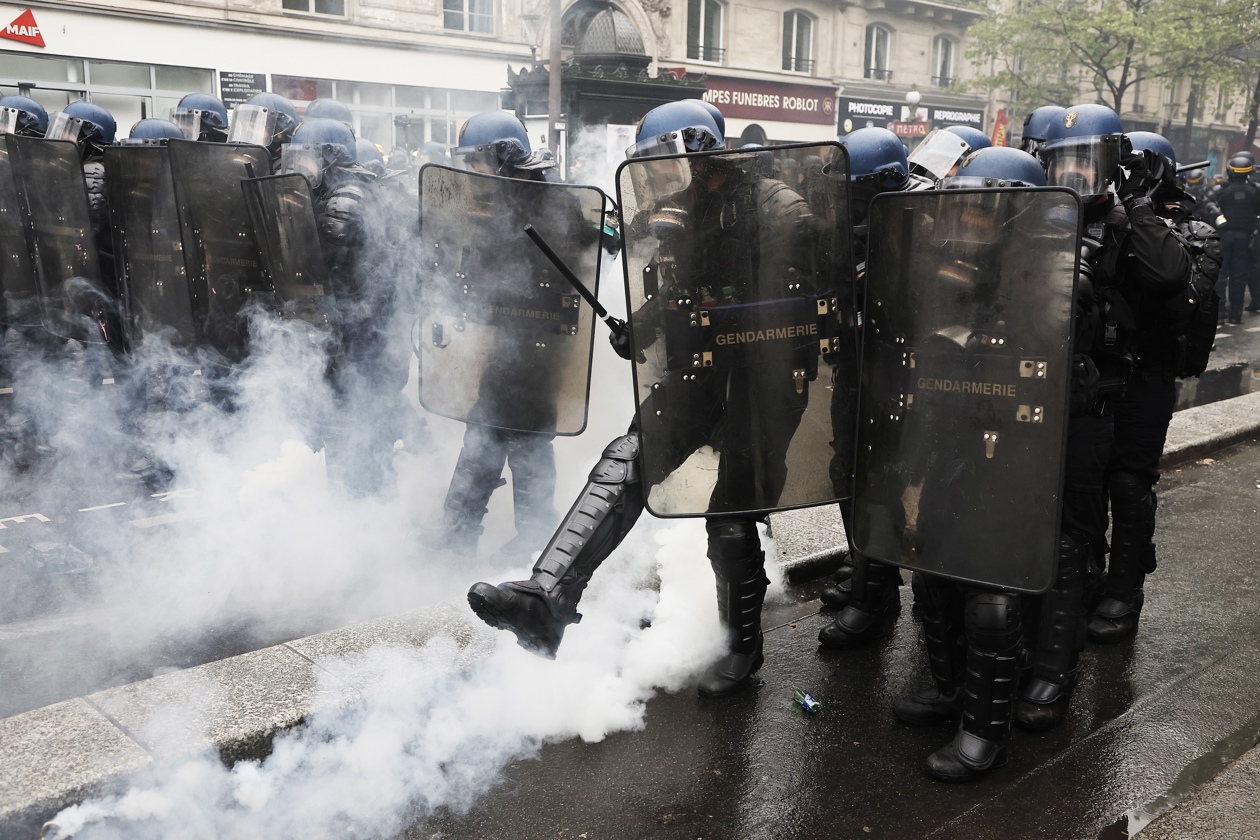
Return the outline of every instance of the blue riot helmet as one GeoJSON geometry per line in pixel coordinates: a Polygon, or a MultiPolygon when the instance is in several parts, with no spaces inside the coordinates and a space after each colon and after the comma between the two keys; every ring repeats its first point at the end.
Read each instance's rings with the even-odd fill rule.
{"type": "Polygon", "coordinates": [[[18,95],[11,95],[0,98],[0,134],[13,134],[21,136],[43,137],[48,128],[49,118],[43,106],[30,98],[18,95]]]}
{"type": "Polygon", "coordinates": [[[1171,169],[1176,170],[1176,155],[1172,144],[1163,136],[1153,132],[1145,131],[1139,131],[1126,133],[1126,135],[1134,152],[1150,151],[1164,158],[1171,169]]]}
{"type": "Polygon", "coordinates": [[[1099,104],[1081,104],[1067,108],[1061,117],[1050,124],[1041,157],[1050,184],[1074,189],[1087,203],[1107,195],[1109,184],[1115,180],[1121,154],[1123,131],[1120,119],[1112,109],[1099,104]]]}
{"type": "Polygon", "coordinates": [[[67,140],[75,143],[83,156],[102,153],[104,147],[113,144],[116,136],[116,123],[114,117],[105,109],[88,101],[79,100],[68,105],[54,116],[45,138],[53,140],[67,140]]]}
{"type": "Polygon", "coordinates": [[[982,132],[966,126],[952,126],[945,129],[938,129],[929,133],[924,139],[907,157],[908,169],[913,174],[937,182],[951,175],[963,158],[972,152],[991,145],[991,141],[982,132]]]}
{"type": "Polygon", "coordinates": [[[866,184],[875,186],[870,195],[888,191],[898,191],[904,188],[908,182],[908,167],[905,147],[897,137],[888,129],[876,127],[865,127],[850,133],[839,141],[847,149],[849,161],[849,178],[855,185],[866,184]]]}
{"type": "Polygon", "coordinates": [[[358,163],[357,142],[350,127],[340,120],[318,118],[305,120],[295,131],[291,142],[283,147],[280,168],[281,174],[300,173],[307,179],[313,189],[321,186],[328,170],[334,167],[348,168],[358,163]]]}
{"type": "Polygon", "coordinates": [[[554,158],[532,152],[525,126],[512,114],[503,110],[479,113],[468,119],[460,129],[456,146],[451,152],[456,167],[504,176],[510,176],[516,172],[548,169],[555,166],[554,158]]]}
{"type": "Polygon", "coordinates": [[[964,139],[973,151],[992,146],[991,139],[981,131],[975,128],[968,126],[954,125],[946,128],[946,130],[964,139]]]}
{"type": "Polygon", "coordinates": [[[1185,179],[1187,184],[1193,186],[1198,186],[1204,183],[1206,176],[1205,170],[1199,168],[1188,170],[1185,174],[1185,179]]]}
{"type": "Polygon", "coordinates": [[[944,179],[941,185],[943,189],[983,188],[1040,187],[1046,185],[1046,175],[1039,162],[1032,155],[1012,147],[987,147],[971,153],[962,161],[955,174],[944,179]]]}
{"type": "Polygon", "coordinates": [[[379,177],[384,176],[387,171],[385,159],[379,148],[373,143],[365,138],[359,138],[356,142],[356,151],[359,164],[379,177]]]}
{"type": "Polygon", "coordinates": [[[637,127],[635,144],[626,150],[626,158],[692,153],[717,149],[724,146],[724,135],[709,111],[710,104],[699,100],[689,99],[667,103],[652,109],[640,119],[637,127]]]}
{"type": "Polygon", "coordinates": [[[1030,112],[1025,119],[1021,137],[1020,150],[1038,157],[1044,142],[1051,123],[1061,118],[1065,109],[1059,106],[1048,105],[1039,107],[1030,112]]]}
{"type": "Polygon", "coordinates": [[[718,129],[720,135],[725,136],[726,126],[724,116],[718,108],[710,102],[703,99],[698,99],[694,100],[708,111],[718,129]]]}
{"type": "Polygon", "coordinates": [[[281,147],[291,139],[298,124],[298,116],[292,103],[284,97],[273,93],[259,93],[234,109],[228,137],[229,142],[251,144],[266,147],[274,154],[278,153],[281,147]]]}
{"type": "Polygon", "coordinates": [[[421,150],[422,162],[425,162],[444,165],[450,165],[451,161],[446,146],[435,141],[427,141],[423,146],[421,150]]]}
{"type": "Polygon", "coordinates": [[[132,126],[128,137],[119,141],[119,145],[130,146],[165,146],[170,139],[186,139],[186,134],[177,124],[172,121],[159,118],[148,118],[139,121],[132,126]]]}
{"type": "Polygon", "coordinates": [[[303,120],[314,119],[333,119],[347,123],[353,129],[353,115],[348,106],[337,100],[330,98],[317,98],[308,105],[303,116],[303,120]]]}
{"type": "Polygon", "coordinates": [[[211,95],[202,93],[191,93],[184,96],[175,108],[171,110],[170,121],[182,130],[186,139],[205,142],[226,142],[228,134],[228,115],[226,107],[220,99],[211,95]]]}
{"type": "Polygon", "coordinates": [[[865,127],[852,132],[839,140],[848,153],[850,190],[855,231],[859,235],[863,235],[869,202],[879,193],[905,190],[911,181],[908,169],[905,147],[897,136],[887,129],[878,127],[865,127]]]}

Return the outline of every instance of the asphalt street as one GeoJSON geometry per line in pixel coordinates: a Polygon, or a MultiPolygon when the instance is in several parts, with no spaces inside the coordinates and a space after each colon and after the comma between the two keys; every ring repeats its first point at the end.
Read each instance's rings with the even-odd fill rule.
{"type": "Polygon", "coordinates": [[[839,838],[1118,838],[1131,836],[1251,748],[1260,736],[1260,590],[1255,535],[1260,516],[1260,445],[1252,442],[1167,474],[1161,486],[1158,540],[1161,567],[1149,581],[1140,633],[1135,640],[1110,647],[1090,646],[1083,655],[1080,686],[1065,724],[1048,734],[1013,733],[1011,762],[976,784],[956,786],[934,782],[923,772],[923,759],[952,736],[948,728],[910,728],[894,721],[889,703],[926,680],[919,624],[912,617],[909,587],[902,588],[902,614],[884,638],[868,648],[843,653],[819,649],[815,634],[830,619],[815,600],[781,608],[766,620],[766,661],[758,685],[723,701],[703,700],[687,689],[649,702],[646,729],[590,745],[574,741],[547,745],[537,759],[511,765],[501,786],[466,815],[446,815],[411,828],[408,838],[839,838]],[[822,706],[808,715],[791,700],[797,688],[810,690],[822,706]]]}

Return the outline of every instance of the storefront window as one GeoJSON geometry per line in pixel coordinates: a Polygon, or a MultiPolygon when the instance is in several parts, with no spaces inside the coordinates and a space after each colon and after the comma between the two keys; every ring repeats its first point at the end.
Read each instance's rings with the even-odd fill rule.
{"type": "Polygon", "coordinates": [[[211,70],[190,68],[156,66],[154,70],[156,90],[177,91],[184,93],[203,93],[214,94],[214,75],[211,70]]]}
{"type": "Polygon", "coordinates": [[[48,82],[58,84],[83,82],[83,64],[82,60],[48,58],[23,54],[5,53],[0,55],[0,78],[26,82],[48,82]]]}
{"type": "Polygon", "coordinates": [[[89,78],[92,85],[149,89],[152,87],[151,70],[150,65],[131,64],[127,63],[88,61],[89,78]]]}

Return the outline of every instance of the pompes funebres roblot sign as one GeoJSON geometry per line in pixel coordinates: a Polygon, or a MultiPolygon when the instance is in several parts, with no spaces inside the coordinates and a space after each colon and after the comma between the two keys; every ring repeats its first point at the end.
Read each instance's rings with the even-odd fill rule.
{"type": "Polygon", "coordinates": [[[827,87],[736,78],[708,75],[706,79],[707,89],[704,99],[719,108],[727,118],[821,124],[832,124],[835,120],[835,88],[827,87]]]}

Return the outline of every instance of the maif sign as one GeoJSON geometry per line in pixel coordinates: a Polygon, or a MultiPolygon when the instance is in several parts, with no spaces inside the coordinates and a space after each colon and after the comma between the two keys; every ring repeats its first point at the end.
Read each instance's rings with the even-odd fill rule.
{"type": "Polygon", "coordinates": [[[46,46],[39,27],[31,10],[27,9],[0,31],[0,37],[25,43],[42,48],[46,46]]]}

